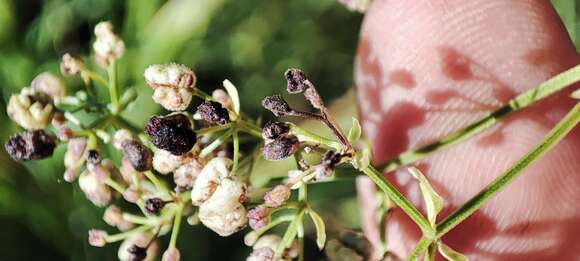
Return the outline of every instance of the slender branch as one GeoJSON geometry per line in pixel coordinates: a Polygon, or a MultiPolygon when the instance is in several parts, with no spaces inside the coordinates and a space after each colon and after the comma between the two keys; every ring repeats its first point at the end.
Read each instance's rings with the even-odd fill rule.
{"type": "Polygon", "coordinates": [[[176,209],[174,219],[171,237],[170,240],[169,248],[173,248],[176,246],[177,238],[179,233],[181,222],[183,205],[179,204],[176,209]]]}
{"type": "Polygon", "coordinates": [[[431,240],[426,238],[427,237],[422,237],[419,242],[418,242],[416,247],[412,253],[409,256],[407,260],[412,261],[418,260],[418,259],[421,255],[429,246],[432,242],[431,240]]]}
{"type": "Polygon", "coordinates": [[[239,151],[240,149],[239,145],[239,141],[238,130],[236,129],[234,129],[232,134],[233,142],[233,163],[231,171],[232,174],[230,175],[235,175],[238,168],[238,164],[240,155],[239,151]]]}
{"type": "Polygon", "coordinates": [[[363,169],[363,172],[372,179],[377,186],[398,206],[421,228],[423,234],[430,235],[434,235],[435,233],[429,222],[412,204],[408,199],[407,199],[391,184],[374,168],[371,166],[366,167],[368,168],[363,169]]]}
{"type": "Polygon", "coordinates": [[[527,107],[542,99],[551,95],[580,80],[580,64],[554,77],[535,88],[527,91],[519,95],[500,108],[474,123],[439,140],[419,148],[406,151],[398,155],[397,157],[378,167],[379,169],[383,169],[383,172],[389,172],[394,170],[401,166],[417,161],[431,154],[458,143],[465,140],[490,127],[512,113],[527,107]]]}
{"type": "Polygon", "coordinates": [[[117,63],[113,58],[110,62],[108,73],[109,73],[109,83],[108,87],[111,101],[111,107],[112,105],[111,113],[116,116],[119,112],[119,99],[118,95],[117,78],[117,63]]]}
{"type": "MultiPolygon", "coordinates": [[[[468,201],[462,206],[438,224],[436,230],[435,239],[440,238],[456,226],[466,219],[484,204],[523,172],[529,166],[551,149],[569,133],[580,121],[580,103],[578,103],[545,137],[540,144],[539,144],[502,175],[496,179],[483,190],[468,201]]],[[[416,253],[421,253],[427,249],[428,245],[418,244],[413,252],[412,256],[416,253]]],[[[431,241],[424,235],[420,242],[425,241],[431,241]]]]}

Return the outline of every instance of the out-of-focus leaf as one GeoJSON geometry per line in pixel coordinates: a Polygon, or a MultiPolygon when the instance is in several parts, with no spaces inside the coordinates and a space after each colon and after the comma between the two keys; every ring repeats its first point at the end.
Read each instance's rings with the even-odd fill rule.
{"type": "Polygon", "coordinates": [[[571,95],[571,97],[576,99],[580,99],[580,88],[579,90],[575,90],[571,95]]]}
{"type": "Polygon", "coordinates": [[[578,1],[570,0],[552,0],[552,3],[560,16],[571,38],[576,46],[577,50],[580,50],[580,5],[578,1]]]}
{"type": "Polygon", "coordinates": [[[441,210],[443,206],[443,199],[438,194],[432,187],[426,178],[418,169],[414,167],[410,167],[408,170],[414,178],[418,180],[419,184],[426,206],[428,218],[432,226],[435,226],[436,219],[437,215],[441,210]]]}
{"type": "Polygon", "coordinates": [[[309,209],[308,213],[310,216],[315,226],[316,230],[317,237],[316,239],[317,245],[321,251],[324,247],[326,240],[326,235],[325,224],[323,220],[318,213],[311,209],[309,209]]]}
{"type": "Polygon", "coordinates": [[[454,250],[445,244],[439,241],[438,246],[438,250],[447,260],[452,261],[469,261],[469,259],[464,255],[454,250]]]}

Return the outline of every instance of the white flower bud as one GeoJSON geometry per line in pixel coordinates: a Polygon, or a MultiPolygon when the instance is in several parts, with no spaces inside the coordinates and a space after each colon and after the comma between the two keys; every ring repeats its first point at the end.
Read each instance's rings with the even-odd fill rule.
{"type": "Polygon", "coordinates": [[[271,190],[265,193],[264,197],[265,203],[267,206],[275,208],[280,206],[286,202],[289,198],[291,194],[290,189],[289,187],[282,185],[278,185],[271,190]]]}
{"type": "Polygon", "coordinates": [[[185,163],[188,157],[185,155],[180,156],[174,155],[170,152],[162,149],[158,149],[154,151],[153,162],[153,168],[161,174],[167,174],[172,172],[179,167],[185,163]]]}
{"type": "Polygon", "coordinates": [[[187,67],[179,64],[172,63],[170,64],[160,65],[158,64],[149,66],[145,71],[144,76],[148,85],[154,90],[153,99],[155,102],[161,105],[166,109],[172,111],[183,111],[188,107],[192,99],[194,86],[196,81],[196,77],[193,71],[187,67]]]}
{"type": "Polygon", "coordinates": [[[196,179],[191,195],[192,203],[197,206],[201,205],[202,203],[210,198],[223,178],[227,177],[229,174],[229,168],[233,162],[229,159],[224,157],[217,157],[209,161],[196,179]]]}
{"type": "Polygon", "coordinates": [[[45,72],[38,75],[33,79],[31,83],[31,87],[34,91],[46,94],[47,95],[52,98],[55,103],[57,103],[66,96],[66,86],[63,80],[53,74],[48,72],[45,72]]]}
{"type": "MultiPolygon", "coordinates": [[[[133,245],[143,248],[145,248],[151,239],[151,235],[141,232],[136,232],[138,233],[133,233],[126,238],[120,246],[118,250],[118,259],[122,261],[132,261],[132,256],[129,250],[133,245]]],[[[155,241],[146,249],[146,257],[143,261],[150,261],[155,260],[159,247],[157,241],[155,241]]]]}
{"type": "Polygon", "coordinates": [[[123,142],[133,140],[134,138],[132,134],[129,130],[125,129],[120,129],[115,132],[113,136],[113,145],[116,149],[121,150],[123,149],[123,142]]]}
{"type": "Polygon", "coordinates": [[[108,235],[106,231],[94,229],[90,229],[88,233],[88,241],[91,246],[98,247],[102,247],[106,245],[106,238],[108,235]]]}
{"type": "Polygon", "coordinates": [[[170,247],[172,248],[168,248],[164,253],[162,257],[162,261],[179,261],[180,259],[180,253],[178,249],[174,247],[170,247]]]}
{"type": "Polygon", "coordinates": [[[228,178],[224,178],[211,197],[200,206],[199,211],[199,217],[201,222],[207,227],[211,229],[218,234],[222,236],[228,236],[240,230],[246,225],[248,220],[247,216],[247,212],[245,208],[241,203],[245,198],[246,185],[242,182],[228,178]]]}
{"type": "Polygon", "coordinates": [[[67,75],[74,75],[86,69],[84,63],[80,60],[72,56],[68,53],[67,53],[63,55],[61,64],[60,65],[60,69],[62,74],[67,75]]]}
{"type": "Polygon", "coordinates": [[[7,113],[12,120],[22,127],[28,130],[35,130],[42,129],[48,126],[51,122],[53,114],[53,106],[49,97],[42,93],[36,92],[29,88],[23,88],[19,94],[11,96],[7,108],[7,113]]]}
{"type": "Polygon", "coordinates": [[[118,35],[114,33],[112,23],[108,21],[104,21],[106,22],[101,22],[96,25],[94,32],[96,36],[96,40],[93,45],[97,61],[100,65],[104,67],[108,66],[109,61],[113,59],[117,59],[121,58],[125,50],[125,46],[123,41],[118,35]]]}
{"type": "Polygon", "coordinates": [[[111,226],[115,226],[120,229],[118,230],[125,231],[133,227],[133,224],[127,221],[123,218],[123,214],[120,208],[115,205],[110,205],[105,211],[103,216],[103,220],[109,225],[111,226]]]}
{"type": "Polygon", "coordinates": [[[86,144],[86,139],[82,138],[76,138],[70,140],[67,145],[67,151],[65,152],[64,159],[64,163],[65,167],[69,168],[75,165],[77,162],[82,156],[85,150],[86,144]]]}
{"type": "Polygon", "coordinates": [[[247,261],[273,261],[274,259],[275,252],[271,249],[267,247],[257,249],[253,250],[246,260],[247,261]]]}
{"type": "Polygon", "coordinates": [[[80,175],[79,180],[79,186],[84,193],[87,198],[96,206],[103,207],[107,205],[110,201],[112,197],[112,193],[108,186],[101,181],[93,174],[86,171],[80,175]]]}

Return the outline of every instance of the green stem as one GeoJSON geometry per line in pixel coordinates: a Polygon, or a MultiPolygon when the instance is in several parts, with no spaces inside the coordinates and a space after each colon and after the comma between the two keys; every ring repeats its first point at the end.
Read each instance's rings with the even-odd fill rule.
{"type": "Polygon", "coordinates": [[[233,163],[231,172],[232,174],[230,175],[235,175],[238,168],[239,156],[239,140],[238,131],[239,130],[235,129],[233,131],[233,163]]]}
{"type": "Polygon", "coordinates": [[[320,145],[326,147],[331,148],[337,151],[342,151],[343,145],[337,141],[326,138],[310,132],[303,129],[295,125],[291,125],[291,132],[297,137],[299,141],[315,145],[320,145]]]}
{"type": "Polygon", "coordinates": [[[518,176],[529,166],[551,149],[560,141],[577,125],[580,120],[580,103],[577,103],[571,111],[547,134],[540,144],[539,144],[502,175],[496,179],[483,190],[446,218],[437,226],[437,238],[442,236],[468,217],[491,198],[494,196],[518,176]]]}
{"type": "Polygon", "coordinates": [[[114,189],[118,192],[122,194],[125,190],[125,187],[112,179],[110,177],[106,179],[105,179],[104,183],[114,189]]]}
{"type": "Polygon", "coordinates": [[[111,103],[112,107],[111,112],[113,115],[117,115],[119,112],[119,99],[118,95],[117,78],[117,64],[115,60],[111,60],[110,62],[109,69],[109,85],[108,85],[111,103]]]}
{"type": "Polygon", "coordinates": [[[256,125],[243,120],[239,120],[238,122],[237,120],[237,124],[240,129],[241,130],[253,136],[260,138],[262,138],[262,129],[256,125]]]}
{"type": "Polygon", "coordinates": [[[106,242],[111,243],[119,241],[124,239],[128,236],[132,234],[137,232],[141,232],[146,231],[152,228],[150,225],[143,225],[134,229],[121,233],[113,235],[110,235],[106,237],[106,242]]]}
{"type": "Polygon", "coordinates": [[[156,222],[146,217],[140,216],[135,215],[127,213],[123,213],[122,218],[123,216],[123,219],[131,223],[145,225],[150,225],[152,226],[156,224],[156,222]]]}
{"type": "Polygon", "coordinates": [[[210,134],[219,131],[224,130],[229,128],[234,124],[230,123],[229,123],[222,125],[218,125],[210,127],[200,129],[196,131],[195,131],[197,135],[201,135],[210,134]]]}
{"type": "Polygon", "coordinates": [[[398,206],[420,227],[424,234],[430,235],[434,235],[434,231],[429,222],[402,194],[379,173],[376,169],[371,166],[366,167],[368,168],[363,169],[363,172],[372,179],[375,184],[398,206]]]}
{"type": "Polygon", "coordinates": [[[174,220],[173,225],[172,232],[170,240],[169,248],[175,248],[180,228],[182,216],[182,213],[183,205],[179,204],[175,212],[174,220]]]}
{"type": "Polygon", "coordinates": [[[154,185],[158,190],[170,196],[171,194],[165,184],[158,179],[157,178],[152,171],[146,171],[142,173],[154,184],[154,185]]]}
{"type": "Polygon", "coordinates": [[[232,130],[228,130],[225,132],[215,140],[204,148],[200,153],[199,157],[203,158],[207,156],[211,153],[219,146],[225,142],[232,134],[232,130]]]}
{"type": "Polygon", "coordinates": [[[428,239],[424,236],[423,236],[417,244],[417,245],[414,250],[409,256],[407,259],[409,261],[414,261],[418,259],[429,246],[432,242],[432,240],[428,239]]]}
{"type": "Polygon", "coordinates": [[[94,81],[98,82],[104,86],[108,86],[109,84],[103,77],[95,72],[89,70],[85,70],[81,72],[83,73],[82,74],[86,75],[88,78],[94,81]]]}
{"type": "Polygon", "coordinates": [[[527,91],[519,95],[503,106],[478,121],[439,140],[419,148],[406,151],[400,154],[395,158],[390,160],[386,163],[377,168],[383,169],[383,172],[389,172],[394,170],[401,166],[417,161],[433,153],[465,140],[490,127],[512,113],[527,107],[542,99],[551,95],[580,80],[580,64],[546,81],[535,88],[527,91]]]}
{"type": "Polygon", "coordinates": [[[213,98],[212,96],[197,88],[195,88],[193,94],[193,95],[198,97],[207,101],[213,100],[213,98]]]}
{"type": "MultiPolygon", "coordinates": [[[[552,148],[570,132],[580,121],[580,103],[578,103],[545,137],[540,144],[539,144],[502,175],[496,179],[483,190],[468,201],[462,206],[438,224],[436,230],[435,239],[440,238],[467,218],[494,196],[518,176],[530,165],[552,148]]],[[[428,244],[418,244],[413,252],[412,256],[417,253],[421,253],[427,249],[428,244]]],[[[427,237],[423,236],[420,242],[425,241],[431,242],[427,237]]]]}

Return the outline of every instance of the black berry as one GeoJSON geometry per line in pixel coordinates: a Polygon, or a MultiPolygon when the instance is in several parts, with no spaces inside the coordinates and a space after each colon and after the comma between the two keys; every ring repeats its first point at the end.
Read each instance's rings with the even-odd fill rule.
{"type": "Polygon", "coordinates": [[[283,116],[293,111],[291,107],[289,105],[282,97],[278,95],[273,95],[275,96],[266,96],[262,101],[262,106],[266,109],[271,111],[274,115],[278,117],[283,116]]]}
{"type": "Polygon", "coordinates": [[[123,152],[134,169],[140,172],[151,170],[152,166],[152,154],[151,150],[141,143],[135,140],[130,140],[123,142],[122,146],[123,152]]]}
{"type": "Polygon", "coordinates": [[[7,152],[14,160],[19,161],[36,160],[45,158],[51,156],[56,146],[56,137],[53,135],[48,133],[43,130],[35,130],[33,131],[29,131],[23,132],[10,138],[5,145],[5,148],[7,152]]]}
{"type": "Polygon", "coordinates": [[[160,149],[166,150],[175,155],[182,155],[190,151],[195,144],[197,140],[195,133],[191,128],[191,123],[188,118],[188,117],[182,114],[177,114],[164,117],[156,116],[151,117],[145,127],[145,131],[150,137],[153,144],[160,149]]]}
{"type": "Polygon", "coordinates": [[[206,101],[197,107],[197,111],[202,118],[204,120],[210,123],[213,123],[221,125],[228,123],[230,121],[229,114],[228,110],[223,107],[219,102],[210,101],[206,101]]]}

